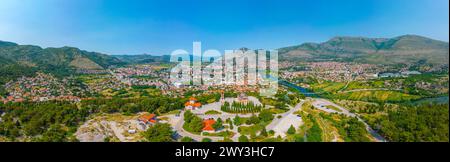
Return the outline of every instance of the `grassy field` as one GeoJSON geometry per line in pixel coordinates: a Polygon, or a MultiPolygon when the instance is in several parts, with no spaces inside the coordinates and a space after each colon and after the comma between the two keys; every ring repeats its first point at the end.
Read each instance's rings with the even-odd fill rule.
{"type": "Polygon", "coordinates": [[[346,83],[336,82],[325,82],[327,83],[317,84],[312,85],[312,89],[317,93],[333,93],[345,87],[346,83]]]}
{"type": "Polygon", "coordinates": [[[345,91],[359,89],[370,89],[379,88],[383,88],[383,86],[384,82],[375,82],[378,84],[372,84],[372,82],[365,82],[357,81],[353,81],[349,83],[346,88],[341,91],[345,91]]]}
{"type": "Polygon", "coordinates": [[[212,115],[216,114],[220,114],[222,113],[214,110],[208,110],[208,111],[204,113],[207,115],[212,115]]]}
{"type": "Polygon", "coordinates": [[[395,91],[353,91],[355,92],[351,92],[334,94],[334,98],[341,99],[353,100],[362,101],[383,102],[398,102],[416,100],[421,98],[421,96],[413,95],[408,94],[395,91]]]}
{"type": "Polygon", "coordinates": [[[269,123],[262,122],[254,125],[248,126],[240,126],[238,129],[239,133],[243,134],[244,135],[249,135],[253,134],[257,135],[261,130],[269,124],[269,123]]]}
{"type": "Polygon", "coordinates": [[[283,109],[271,108],[269,109],[268,109],[271,113],[275,114],[279,114],[287,112],[288,110],[283,109]]]}
{"type": "Polygon", "coordinates": [[[324,107],[328,107],[326,108],[334,110],[338,112],[342,112],[342,110],[332,105],[327,105],[324,107]]]}
{"type": "Polygon", "coordinates": [[[181,110],[173,110],[171,111],[160,115],[162,116],[167,115],[171,115],[180,114],[181,110]]]}
{"type": "Polygon", "coordinates": [[[215,136],[226,137],[231,138],[233,137],[235,133],[227,130],[227,131],[216,132],[214,133],[203,132],[202,135],[207,136],[215,136]]]}

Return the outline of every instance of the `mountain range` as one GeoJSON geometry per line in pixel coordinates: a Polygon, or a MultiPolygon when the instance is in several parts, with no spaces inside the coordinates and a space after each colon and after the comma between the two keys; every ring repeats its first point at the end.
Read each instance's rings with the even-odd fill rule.
{"type": "MultiPolygon", "coordinates": [[[[279,48],[279,60],[284,61],[298,62],[305,61],[320,61],[325,60],[342,61],[346,61],[381,64],[406,64],[419,62],[425,62],[431,64],[440,65],[449,63],[449,43],[415,35],[405,35],[393,38],[376,38],[354,37],[336,37],[322,43],[305,43],[301,45],[279,48]]],[[[110,55],[94,52],[89,52],[72,47],[50,48],[42,48],[38,46],[30,45],[21,45],[11,42],[0,41],[0,74],[7,74],[6,76],[13,74],[17,70],[21,74],[25,74],[30,71],[42,71],[64,75],[68,75],[72,74],[74,70],[81,69],[95,70],[99,69],[103,69],[114,66],[121,66],[129,64],[136,64],[160,62],[168,62],[170,57],[168,55],[158,56],[154,56],[146,54],[140,55],[110,55]]]]}
{"type": "Polygon", "coordinates": [[[419,61],[437,65],[449,63],[449,46],[448,42],[439,41],[424,37],[415,35],[406,35],[393,38],[376,38],[354,37],[336,37],[322,43],[305,43],[300,45],[287,47],[278,49],[280,60],[289,61],[314,61],[327,60],[350,61],[366,63],[383,64],[407,64],[419,62],[419,61]]]}
{"type": "Polygon", "coordinates": [[[117,58],[108,55],[95,52],[89,52],[72,47],[52,48],[42,48],[38,46],[30,45],[19,45],[15,43],[9,42],[0,41],[0,56],[2,64],[18,64],[22,66],[26,66],[30,68],[36,68],[46,70],[52,70],[53,68],[72,69],[101,69],[106,68],[113,65],[121,65],[124,63],[117,58]]]}
{"type": "MultiPolygon", "coordinates": [[[[107,68],[113,66],[118,66],[125,65],[125,63],[117,58],[108,55],[95,52],[89,52],[72,47],[52,48],[42,48],[38,46],[30,45],[20,45],[10,42],[0,41],[0,85],[2,85],[10,80],[23,76],[30,76],[35,74],[35,72],[40,71],[53,74],[57,76],[66,76],[74,74],[78,69],[91,70],[98,70],[107,68]]],[[[0,86],[0,95],[4,93],[3,86],[0,86]]]]}

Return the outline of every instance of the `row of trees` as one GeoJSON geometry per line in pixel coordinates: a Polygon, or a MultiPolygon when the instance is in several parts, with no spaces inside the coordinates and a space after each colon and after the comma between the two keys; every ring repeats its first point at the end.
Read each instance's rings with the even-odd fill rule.
{"type": "Polygon", "coordinates": [[[153,113],[156,112],[163,113],[167,112],[181,108],[186,100],[184,99],[164,97],[153,97],[151,98],[129,98],[125,99],[121,98],[113,98],[109,99],[103,98],[99,98],[91,100],[83,100],[81,103],[82,107],[87,108],[92,113],[102,112],[103,113],[118,113],[116,112],[131,114],[141,112],[149,112],[153,113]]]}
{"type": "Polygon", "coordinates": [[[262,110],[262,106],[258,106],[251,102],[250,102],[246,104],[241,103],[237,102],[233,102],[230,106],[230,103],[229,102],[225,102],[221,107],[221,110],[225,112],[234,113],[254,113],[259,112],[262,110]]]}
{"type": "Polygon", "coordinates": [[[249,125],[254,124],[258,124],[262,122],[268,122],[272,121],[274,117],[272,112],[271,112],[268,110],[262,110],[259,114],[258,116],[254,115],[253,115],[248,118],[242,118],[238,115],[233,118],[234,125],[241,126],[239,125],[245,124],[249,125]]]}

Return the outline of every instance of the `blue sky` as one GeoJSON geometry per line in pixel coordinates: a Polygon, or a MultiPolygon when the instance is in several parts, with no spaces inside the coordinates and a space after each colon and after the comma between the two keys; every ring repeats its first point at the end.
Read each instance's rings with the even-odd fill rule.
{"type": "Polygon", "coordinates": [[[210,49],[217,49],[221,51],[228,49],[234,49],[242,47],[272,49],[309,42],[323,42],[335,36],[393,37],[406,34],[416,34],[448,42],[449,36],[449,0],[443,0],[291,0],[193,0],[189,1],[185,0],[71,0],[0,0],[0,40],[10,41],[22,44],[30,44],[48,47],[74,46],[82,49],[110,54],[138,54],[145,53],[158,55],[167,54],[176,49],[184,49],[192,51],[192,41],[201,41],[203,50],[210,49]]]}

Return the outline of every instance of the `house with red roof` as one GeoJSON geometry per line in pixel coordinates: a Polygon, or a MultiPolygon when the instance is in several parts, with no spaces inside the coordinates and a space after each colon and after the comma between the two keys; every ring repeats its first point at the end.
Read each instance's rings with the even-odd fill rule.
{"type": "Polygon", "coordinates": [[[209,119],[205,119],[203,120],[203,124],[204,126],[202,130],[205,132],[211,132],[209,133],[215,132],[215,128],[214,130],[213,125],[214,125],[216,121],[214,119],[210,118],[209,119]]]}
{"type": "Polygon", "coordinates": [[[157,119],[155,114],[146,113],[142,115],[137,119],[139,123],[139,125],[141,125],[143,130],[145,130],[147,127],[147,125],[151,125],[157,123],[158,120],[157,119]]]}
{"type": "Polygon", "coordinates": [[[188,102],[185,103],[185,109],[188,110],[194,110],[200,108],[201,108],[202,104],[200,102],[199,103],[195,97],[190,97],[188,102]]]}

